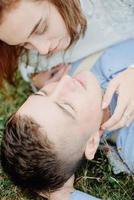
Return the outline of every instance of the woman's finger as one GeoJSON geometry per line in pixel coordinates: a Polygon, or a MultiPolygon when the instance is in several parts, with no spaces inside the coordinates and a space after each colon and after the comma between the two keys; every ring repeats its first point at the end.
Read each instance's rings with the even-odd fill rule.
{"type": "Polygon", "coordinates": [[[129,127],[132,122],[134,122],[134,112],[133,114],[129,119],[125,126],[128,127],[129,127]]]}
{"type": "Polygon", "coordinates": [[[102,107],[103,110],[104,108],[105,110],[106,106],[107,108],[110,103],[112,99],[113,95],[117,90],[118,88],[118,84],[116,80],[117,79],[113,79],[109,84],[103,98],[102,107]]]}
{"type": "Polygon", "coordinates": [[[133,121],[134,117],[134,109],[133,111],[131,106],[128,106],[125,111],[122,117],[119,122],[115,124],[115,125],[110,127],[109,130],[111,131],[121,128],[125,126],[127,126],[133,121]]]}
{"type": "Polygon", "coordinates": [[[123,114],[125,111],[127,107],[127,102],[126,98],[123,98],[124,96],[120,94],[118,97],[117,104],[117,105],[113,114],[109,120],[105,122],[102,126],[102,129],[107,129],[110,130],[108,129],[118,123],[121,119],[123,115],[123,114]]]}
{"type": "Polygon", "coordinates": [[[128,121],[126,123],[127,128],[133,121],[134,119],[134,101],[133,101],[129,104],[129,108],[127,112],[128,117],[128,121]]]}

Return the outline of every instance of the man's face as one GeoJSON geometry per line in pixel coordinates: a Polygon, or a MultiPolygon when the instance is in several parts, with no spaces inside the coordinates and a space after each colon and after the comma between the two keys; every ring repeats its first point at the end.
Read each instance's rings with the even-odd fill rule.
{"type": "Polygon", "coordinates": [[[0,23],[0,39],[10,45],[18,45],[23,46],[28,49],[36,49],[41,54],[45,55],[49,53],[54,53],[67,48],[70,42],[70,38],[63,19],[58,11],[55,6],[51,3],[45,0],[43,1],[36,1],[38,2],[33,1],[23,0],[18,3],[15,8],[14,8],[8,12],[5,12],[4,19],[2,23],[1,25],[0,23]]]}
{"type": "Polygon", "coordinates": [[[32,117],[41,127],[43,133],[43,129],[45,133],[51,142],[52,141],[56,146],[57,150],[61,152],[61,156],[66,156],[66,158],[72,157],[76,155],[84,153],[85,146],[87,141],[91,135],[98,131],[101,123],[102,115],[101,105],[102,95],[100,87],[95,77],[92,73],[88,72],[83,72],[79,74],[72,77],[65,75],[60,81],[55,83],[51,83],[43,87],[40,91],[35,94],[31,95],[27,100],[21,107],[18,112],[18,114],[27,116],[32,117]]]}

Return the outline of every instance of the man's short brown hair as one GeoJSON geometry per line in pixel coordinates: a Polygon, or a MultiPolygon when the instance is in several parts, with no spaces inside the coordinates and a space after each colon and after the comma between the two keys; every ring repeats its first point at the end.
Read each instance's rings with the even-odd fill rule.
{"type": "Polygon", "coordinates": [[[20,116],[15,114],[7,122],[2,142],[1,149],[1,154],[2,166],[4,170],[15,184],[23,188],[30,189],[37,191],[43,190],[47,192],[49,191],[53,191],[61,187],[74,173],[81,162],[81,159],[76,162],[68,163],[67,160],[61,161],[63,160],[58,159],[58,155],[54,144],[48,140],[47,134],[42,134],[40,127],[33,119],[25,116],[20,116]]]}

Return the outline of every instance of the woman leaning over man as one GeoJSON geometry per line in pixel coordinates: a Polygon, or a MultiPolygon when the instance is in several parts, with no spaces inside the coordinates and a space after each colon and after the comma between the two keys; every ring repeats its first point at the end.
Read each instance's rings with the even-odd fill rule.
{"type": "MultiPolygon", "coordinates": [[[[45,83],[58,80],[67,72],[69,67],[64,67],[76,61],[124,40],[134,37],[134,28],[132,25],[134,18],[134,3],[130,0],[114,0],[116,1],[104,0],[56,0],[6,0],[0,0],[0,82],[2,85],[2,80],[5,79],[12,83],[15,81],[14,74],[19,66],[22,75],[25,80],[34,83],[35,86],[40,88],[45,83]],[[58,65],[59,66],[51,70],[47,70],[58,65]],[[29,51],[24,51],[26,49],[29,51]]],[[[118,77],[116,82],[112,80],[104,96],[103,103],[103,108],[108,106],[112,98],[114,92],[118,89],[119,98],[118,99],[118,106],[110,119],[103,125],[103,129],[107,128],[111,130],[125,126],[127,122],[125,120],[123,126],[120,122],[124,114],[126,114],[129,104],[133,114],[134,109],[133,106],[134,97],[131,96],[132,93],[129,85],[124,88],[124,81],[126,81],[126,77],[124,76],[123,80],[118,77]],[[125,101],[123,97],[126,96],[126,87],[129,92],[130,90],[130,96],[127,92],[127,99],[125,101]]]]}

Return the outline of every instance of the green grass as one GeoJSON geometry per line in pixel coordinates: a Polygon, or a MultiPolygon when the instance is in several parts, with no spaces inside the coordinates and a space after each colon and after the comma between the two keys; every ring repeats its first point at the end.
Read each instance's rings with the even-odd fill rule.
{"type": "MultiPolygon", "coordinates": [[[[84,162],[82,166],[77,173],[76,183],[75,184],[76,188],[101,198],[104,200],[134,200],[134,176],[128,176],[122,174],[117,176],[112,173],[112,169],[107,160],[105,156],[100,152],[98,152],[94,161],[90,162],[84,162]]],[[[17,79],[16,86],[10,86],[7,84],[5,84],[5,88],[0,90],[0,141],[3,133],[4,125],[6,120],[11,114],[11,113],[16,111],[17,109],[27,97],[31,93],[29,85],[27,84],[18,77],[17,79]]],[[[23,191],[21,191],[15,186],[11,183],[7,176],[3,173],[0,167],[0,200],[31,200],[35,199],[40,200],[43,198],[36,197],[23,191]]]]}

